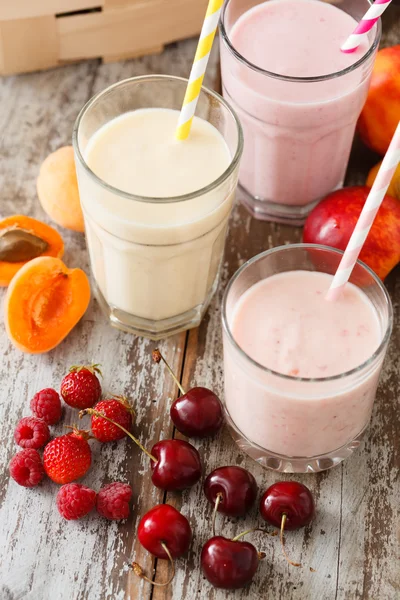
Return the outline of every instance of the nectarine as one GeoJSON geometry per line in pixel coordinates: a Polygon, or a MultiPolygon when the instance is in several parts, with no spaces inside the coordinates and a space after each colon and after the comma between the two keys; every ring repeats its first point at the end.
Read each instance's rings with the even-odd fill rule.
{"type": "MultiPolygon", "coordinates": [[[[341,189],[330,194],[315,207],[306,220],[303,235],[303,242],[327,245],[338,249],[345,250],[354,228],[370,190],[367,186],[356,186],[341,189]]],[[[386,194],[362,249],[359,258],[363,261],[383,280],[400,261],[400,201],[386,194]]]]}
{"type": "Polygon", "coordinates": [[[400,44],[392,47],[382,49],[378,52],[373,70],[368,96],[358,122],[358,131],[364,143],[377,152],[384,156],[400,119],[400,44]]]}

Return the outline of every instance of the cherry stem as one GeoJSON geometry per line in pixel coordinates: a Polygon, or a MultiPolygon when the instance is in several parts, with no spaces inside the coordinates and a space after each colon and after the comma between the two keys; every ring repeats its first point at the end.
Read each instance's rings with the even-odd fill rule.
{"type": "Polygon", "coordinates": [[[141,443],[137,438],[121,425],[110,419],[106,416],[99,412],[91,408],[83,410],[79,412],[79,418],[81,418],[86,414],[95,416],[103,419],[109,422],[114,425],[120,429],[135,442],[142,451],[154,462],[158,462],[157,458],[152,455],[141,443]]]}
{"type": "Polygon", "coordinates": [[[262,528],[257,528],[259,527],[255,528],[252,528],[242,532],[233,538],[232,537],[232,541],[237,541],[239,540],[247,534],[259,531],[267,534],[268,535],[272,536],[277,535],[273,532],[269,532],[269,531],[262,528]]]}
{"type": "Polygon", "coordinates": [[[213,536],[215,537],[216,534],[215,529],[215,525],[216,517],[219,505],[221,502],[223,498],[223,494],[220,492],[217,493],[217,494],[213,512],[212,521],[212,526],[213,536]]]}
{"type": "Polygon", "coordinates": [[[149,583],[154,586],[163,587],[169,585],[172,581],[175,575],[175,569],[174,562],[168,548],[164,542],[161,542],[161,545],[166,553],[170,562],[172,568],[172,572],[167,582],[161,583],[155,582],[150,579],[143,573],[143,569],[138,563],[134,562],[129,565],[133,570],[136,575],[149,583]]]}
{"type": "Polygon", "coordinates": [[[182,395],[185,395],[186,392],[177,378],[172,369],[161,353],[159,349],[158,348],[153,351],[152,356],[153,356],[153,360],[158,363],[161,359],[163,361],[167,368],[174,381],[178,387],[182,395]]]}
{"type": "Polygon", "coordinates": [[[280,538],[283,555],[289,564],[295,567],[302,567],[301,563],[296,563],[291,560],[288,556],[285,547],[284,534],[284,530],[287,518],[286,512],[282,514],[280,533],[280,538]]]}

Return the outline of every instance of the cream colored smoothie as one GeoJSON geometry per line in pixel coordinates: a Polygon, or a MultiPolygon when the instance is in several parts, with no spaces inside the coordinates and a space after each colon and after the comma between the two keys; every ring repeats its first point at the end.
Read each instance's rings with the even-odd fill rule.
{"type": "Polygon", "coordinates": [[[164,320],[178,318],[189,311],[203,311],[215,290],[223,251],[228,219],[232,205],[237,177],[222,177],[229,167],[233,157],[223,136],[211,123],[195,116],[189,138],[183,142],[174,139],[179,112],[168,108],[145,108],[127,112],[110,120],[100,127],[88,141],[83,156],[88,167],[105,185],[99,185],[82,173],[78,164],[78,176],[88,244],[94,278],[104,300],[110,308],[156,324],[164,320]],[[220,178],[219,184],[212,185],[220,178]]]}
{"type": "Polygon", "coordinates": [[[228,311],[228,319],[233,338],[248,357],[260,365],[283,376],[278,377],[264,369],[261,373],[251,364],[244,367],[237,352],[225,343],[225,399],[228,412],[236,427],[252,442],[274,453],[288,457],[313,457],[330,453],[354,440],[364,429],[369,420],[377,386],[380,368],[376,367],[366,376],[356,382],[329,378],[342,375],[362,365],[376,352],[383,338],[382,326],[376,309],[366,295],[354,284],[347,284],[342,298],[334,302],[327,301],[325,296],[333,276],[325,273],[299,270],[274,274],[252,285],[228,311]],[[316,379],[314,382],[301,382],[298,378],[316,379]]]}

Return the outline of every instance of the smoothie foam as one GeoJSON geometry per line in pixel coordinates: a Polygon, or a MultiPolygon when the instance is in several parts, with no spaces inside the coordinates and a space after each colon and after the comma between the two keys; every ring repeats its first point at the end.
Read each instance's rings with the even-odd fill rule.
{"type": "Polygon", "coordinates": [[[283,374],[309,378],[329,377],[343,373],[357,367],[370,357],[378,347],[382,337],[376,311],[366,296],[354,284],[346,284],[342,297],[335,302],[327,301],[325,296],[333,277],[324,273],[304,271],[295,271],[274,275],[252,286],[241,298],[236,308],[232,321],[232,333],[239,346],[252,358],[263,366],[283,374]]]}

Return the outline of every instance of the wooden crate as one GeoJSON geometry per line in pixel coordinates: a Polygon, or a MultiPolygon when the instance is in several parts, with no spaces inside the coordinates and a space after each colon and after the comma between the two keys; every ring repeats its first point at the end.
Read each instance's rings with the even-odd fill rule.
{"type": "Polygon", "coordinates": [[[153,53],[161,52],[165,44],[199,34],[208,0],[0,0],[0,75],[33,71],[57,66],[68,62],[100,57],[107,62],[153,53]]]}

